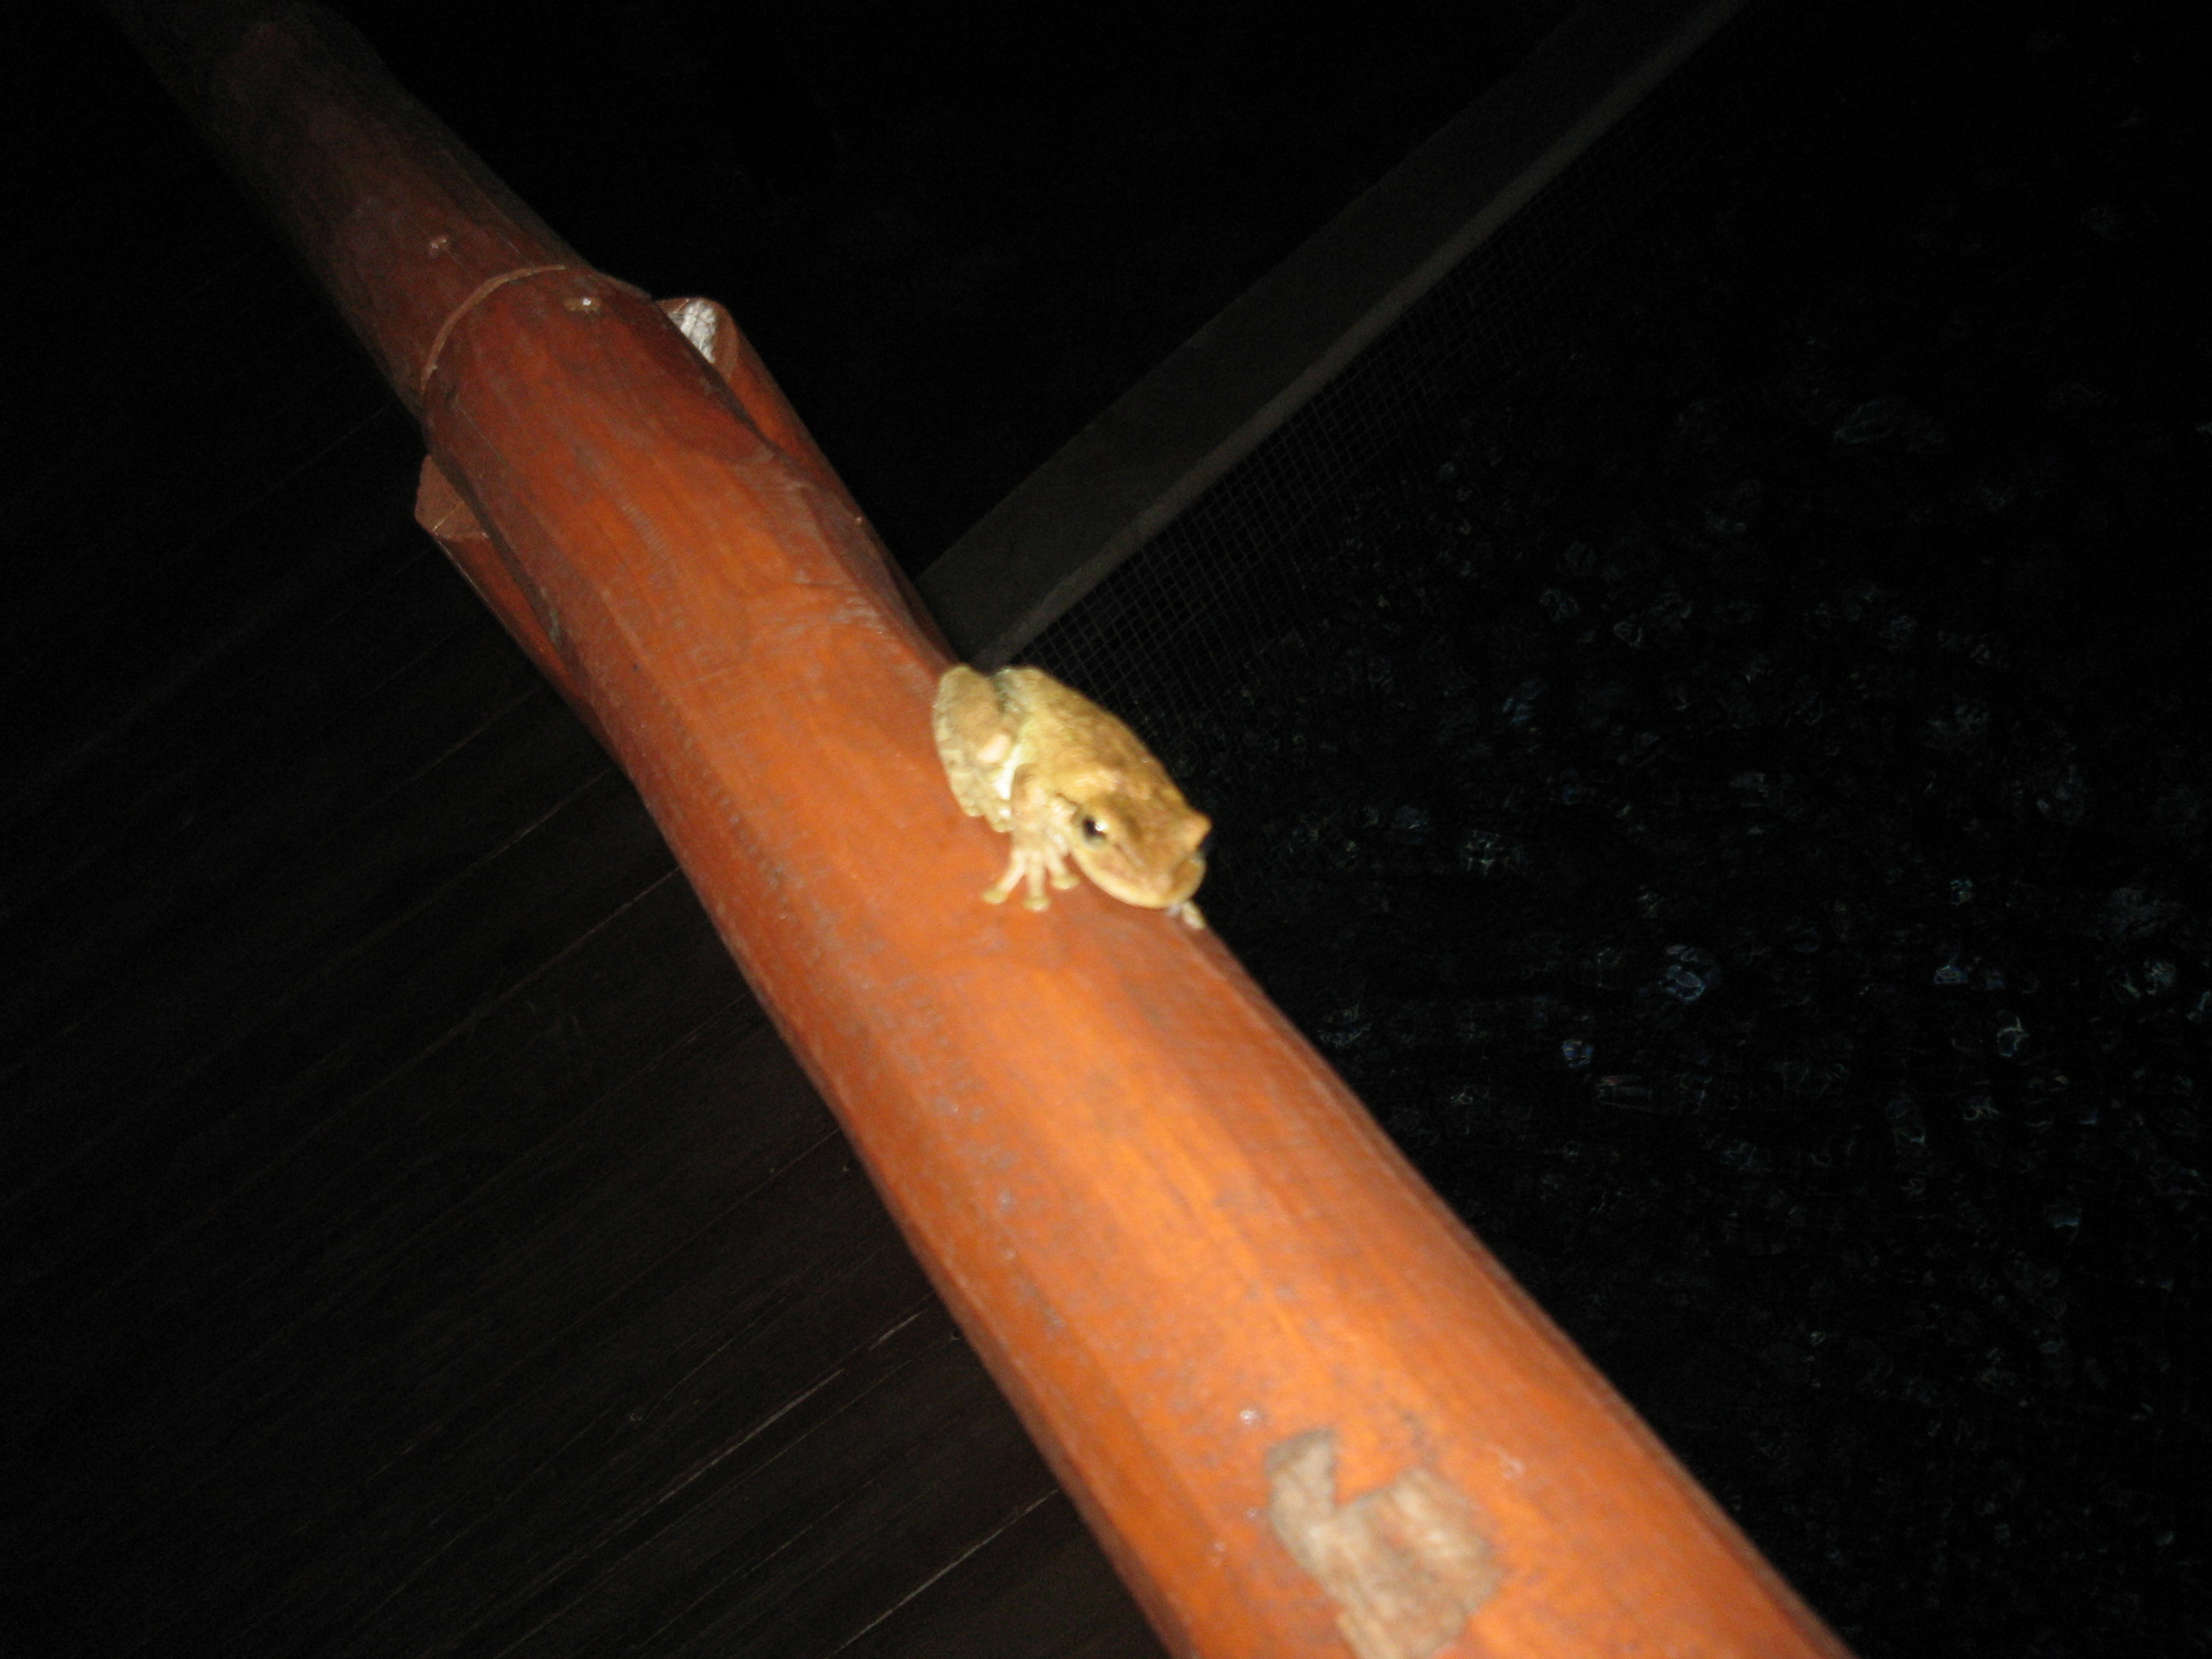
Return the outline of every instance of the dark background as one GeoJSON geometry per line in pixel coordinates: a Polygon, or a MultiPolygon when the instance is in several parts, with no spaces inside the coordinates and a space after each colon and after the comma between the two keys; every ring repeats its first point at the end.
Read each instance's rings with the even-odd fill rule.
{"type": "Polygon", "coordinates": [[[370,0],[337,9],[362,28],[399,78],[589,259],[658,295],[711,294],[738,315],[888,543],[911,569],[925,565],[1119,392],[1465,104],[1563,12],[1560,0],[1465,6],[1427,3],[1373,11],[1219,4],[1054,8],[836,3],[799,8],[711,0],[626,0],[561,25],[529,3],[424,4],[370,0]]]}
{"type": "Polygon", "coordinates": [[[1401,447],[1298,538],[1281,568],[1301,597],[1223,651],[1226,672],[1132,678],[1129,706],[1219,826],[1206,913],[1434,1182],[1845,1637],[1869,1654],[2192,1652],[2207,1645],[2201,1507],[2178,1474],[2208,1450],[2202,1375],[2203,1102],[2212,1014],[2212,697],[2203,672],[2212,574],[2212,145],[2201,96],[2207,34],[2151,9],[1801,7],[1747,18],[1738,65],[1700,94],[1754,106],[1656,221],[1626,232],[1538,345],[1492,359],[1453,420],[1401,447]]]}
{"type": "Polygon", "coordinates": [[[2205,1039],[2212,1018],[2212,757],[2203,672],[2208,507],[2206,147],[2179,42],[2159,63],[2123,29],[2044,16],[1900,21],[1877,55],[1845,36],[1796,89],[1809,106],[1717,162],[1717,199],[1631,244],[1637,259],[1440,434],[1313,533],[1304,620],[1252,646],[1232,698],[1162,716],[1223,828],[1207,913],[1443,1191],[1845,1636],[1869,1653],[2196,1651],[2204,1641],[2197,1509],[2173,1474],[2205,1450],[2198,1341],[2205,1039]]]}
{"type": "MultiPolygon", "coordinates": [[[[1847,1638],[1869,1655],[2202,1651],[2202,1530],[2179,1471],[2202,1456],[2202,1094],[2212,954],[2203,641],[2208,343],[2203,40],[2157,7],[1962,7],[1826,16],[1771,120],[1715,158],[1711,191],[1642,244],[1457,423],[1389,460],[1307,540],[1308,617],[1242,647],[1216,706],[1131,708],[1222,829],[1207,912],[1431,1176],[1847,1638]]],[[[769,1104],[738,1147],[704,1076],[740,1073],[760,1027],[629,796],[409,526],[414,438],[100,18],[49,15],[7,67],[17,120],[5,659],[10,1377],[9,1651],[1142,1651],[1046,1480],[988,1408],[930,1304],[817,1115],[769,1104]],[[881,1352],[915,1392],[845,1445],[934,1449],[849,1455],[844,1555],[784,1547],[788,1583],[696,1565],[750,1548],[753,1500],[801,1539],[836,1531],[726,1449],[816,1373],[726,1378],[727,1412],[665,1410],[698,1328],[753,1321],[791,1352],[881,1352]],[[995,1485],[948,1521],[881,1497],[988,1470],[995,1485]]],[[[1304,21],[1251,9],[1035,15],[663,4],[560,19],[525,6],[349,9],[396,73],[588,258],[654,291],[726,300],[902,562],[919,568],[1109,399],[1506,67],[1551,14],[1436,7],[1304,21]]]]}

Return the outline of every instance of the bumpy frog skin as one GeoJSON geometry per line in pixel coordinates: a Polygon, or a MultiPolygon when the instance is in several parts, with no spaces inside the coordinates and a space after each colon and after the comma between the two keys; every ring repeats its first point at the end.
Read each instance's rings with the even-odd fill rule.
{"type": "Polygon", "coordinates": [[[1026,883],[1025,905],[1035,911],[1048,908],[1045,883],[1064,890],[1078,884],[1068,861],[1109,896],[1132,905],[1166,910],[1195,928],[1205,924],[1191,897],[1206,872],[1202,845],[1210,829],[1208,818],[1193,810],[1157,760],[1126,724],[1036,668],[1006,668],[989,677],[957,665],[942,676],[933,710],[936,743],[954,793],[963,811],[1012,837],[1012,858],[1000,881],[981,896],[996,904],[1026,883]]]}

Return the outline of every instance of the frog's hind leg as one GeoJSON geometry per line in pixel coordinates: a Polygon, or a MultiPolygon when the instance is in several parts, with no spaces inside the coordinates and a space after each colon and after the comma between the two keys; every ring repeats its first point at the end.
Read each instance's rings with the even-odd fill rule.
{"type": "Polygon", "coordinates": [[[963,665],[955,665],[942,677],[933,706],[933,727],[938,751],[957,803],[968,816],[985,818],[994,829],[1006,830],[1008,816],[996,775],[1014,748],[1014,734],[990,679],[963,665]]]}

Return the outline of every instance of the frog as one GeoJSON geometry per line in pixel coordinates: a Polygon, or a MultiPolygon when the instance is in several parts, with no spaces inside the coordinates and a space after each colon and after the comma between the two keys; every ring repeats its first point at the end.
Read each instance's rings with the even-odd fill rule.
{"type": "Polygon", "coordinates": [[[988,675],[959,664],[942,674],[933,702],[933,723],[938,751],[954,795],[964,813],[1012,837],[1012,855],[1003,875],[981,897],[995,905],[1025,886],[1024,907],[1036,912],[1050,907],[1045,885],[1066,891],[1080,884],[1069,863],[1109,896],[1130,905],[1164,911],[1195,930],[1206,925],[1192,896],[1204,877],[1210,819],[1193,808],[1158,759],[1126,724],[1080,693],[1035,666],[1008,666],[988,675]]]}

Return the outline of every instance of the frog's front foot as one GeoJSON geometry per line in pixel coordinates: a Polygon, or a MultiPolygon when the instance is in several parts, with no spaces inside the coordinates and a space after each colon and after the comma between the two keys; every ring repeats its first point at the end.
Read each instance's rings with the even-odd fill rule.
{"type": "Polygon", "coordinates": [[[1048,880],[1052,887],[1064,891],[1079,885],[1079,879],[1052,848],[1017,848],[998,883],[982,895],[987,902],[1001,903],[1019,886],[1027,888],[1023,902],[1026,908],[1037,912],[1049,908],[1050,902],[1044,890],[1048,880]]]}
{"type": "Polygon", "coordinates": [[[1024,849],[1017,849],[997,884],[982,894],[985,902],[995,904],[1001,903],[1018,887],[1026,886],[1024,905],[1032,911],[1048,908],[1049,901],[1043,891],[1047,872],[1045,860],[1024,849]]]}

